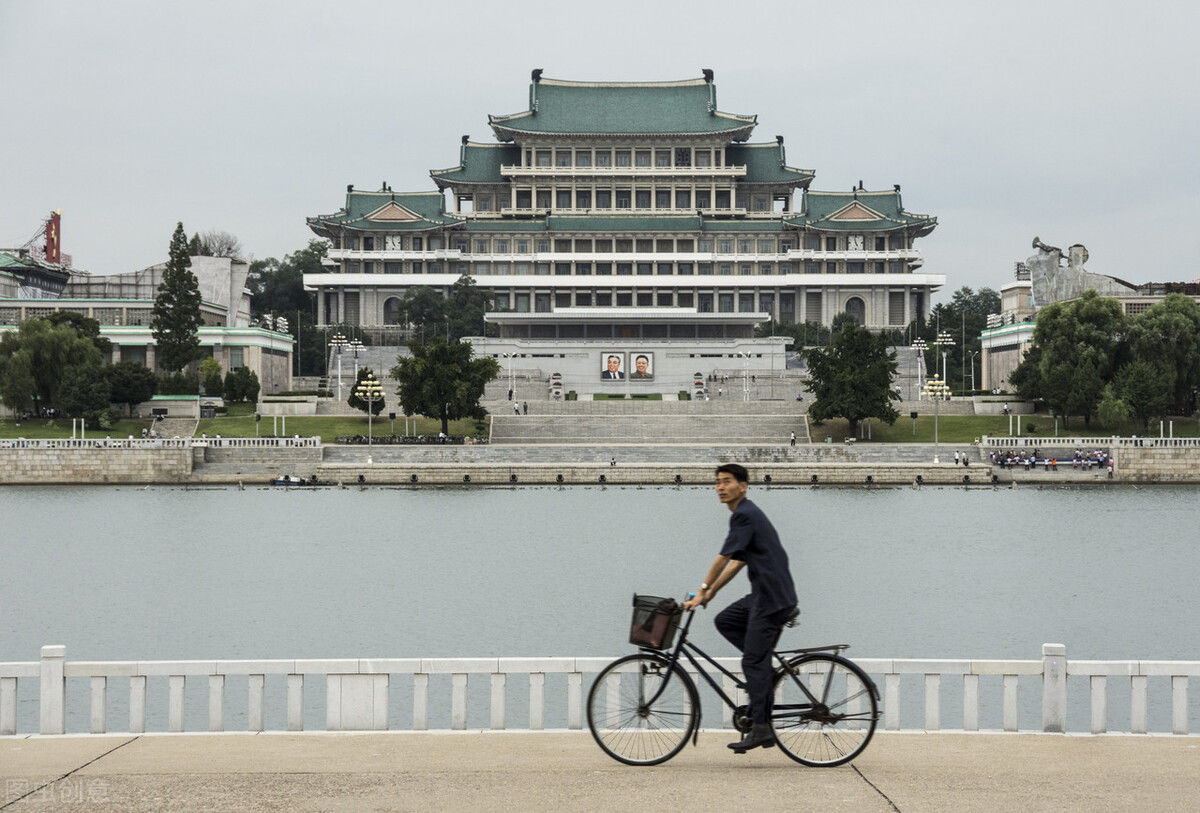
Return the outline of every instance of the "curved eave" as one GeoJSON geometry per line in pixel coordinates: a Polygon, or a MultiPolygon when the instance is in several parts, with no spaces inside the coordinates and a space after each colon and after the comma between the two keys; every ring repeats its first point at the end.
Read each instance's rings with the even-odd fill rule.
{"type": "Polygon", "coordinates": [[[478,180],[457,177],[441,173],[452,173],[466,170],[458,169],[444,170],[430,171],[430,175],[432,179],[437,186],[441,190],[451,186],[466,185],[496,185],[505,183],[504,179],[498,180],[478,180]]]}
{"type": "Polygon", "coordinates": [[[748,178],[738,180],[738,184],[753,185],[801,185],[805,187],[815,178],[815,171],[798,169],[790,167],[784,167],[779,171],[791,173],[796,177],[776,180],[756,180],[748,178]]]}
{"type": "Polygon", "coordinates": [[[330,222],[308,218],[307,223],[313,231],[319,233],[323,230],[327,233],[331,230],[336,229],[342,231],[373,232],[387,231],[398,232],[426,232],[463,225],[463,220],[454,220],[442,223],[435,223],[428,221],[417,223],[412,222],[374,221],[357,220],[350,222],[330,222]]]}
{"type": "Polygon", "coordinates": [[[912,221],[898,221],[889,219],[884,221],[875,220],[871,221],[864,220],[858,221],[825,221],[805,222],[785,221],[798,228],[824,232],[843,232],[857,229],[868,232],[893,231],[905,229],[914,231],[920,237],[928,234],[938,225],[935,217],[925,219],[912,221]]]}
{"type": "Polygon", "coordinates": [[[749,138],[751,132],[756,125],[755,120],[743,123],[736,127],[714,130],[631,132],[609,131],[584,131],[562,132],[543,130],[522,129],[489,117],[489,124],[500,141],[515,141],[517,136],[540,136],[565,138],[582,137],[603,137],[624,138],[726,136],[736,141],[743,141],[749,138]]]}

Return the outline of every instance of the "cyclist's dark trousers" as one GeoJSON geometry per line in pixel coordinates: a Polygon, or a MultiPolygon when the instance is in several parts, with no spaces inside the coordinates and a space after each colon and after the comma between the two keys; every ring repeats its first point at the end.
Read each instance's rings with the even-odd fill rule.
{"type": "Polygon", "coordinates": [[[791,608],[768,614],[754,612],[752,595],[747,595],[724,609],[715,617],[715,626],[720,633],[743,653],[742,670],[746,680],[752,721],[756,723],[769,723],[773,699],[772,684],[774,672],[771,662],[771,653],[778,641],[785,620],[791,608]]]}

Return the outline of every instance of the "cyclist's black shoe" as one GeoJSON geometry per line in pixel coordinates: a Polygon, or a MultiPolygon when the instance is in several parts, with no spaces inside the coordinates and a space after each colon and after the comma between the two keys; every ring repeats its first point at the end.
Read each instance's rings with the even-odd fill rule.
{"type": "Polygon", "coordinates": [[[739,742],[727,744],[729,748],[738,754],[742,754],[749,750],[760,747],[773,747],[775,743],[775,736],[771,727],[766,724],[754,724],[751,730],[745,734],[739,742]]]}

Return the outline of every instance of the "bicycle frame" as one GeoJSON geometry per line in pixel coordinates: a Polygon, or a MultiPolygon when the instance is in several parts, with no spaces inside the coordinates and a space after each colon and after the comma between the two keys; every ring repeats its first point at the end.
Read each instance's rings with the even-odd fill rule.
{"type": "MultiPolygon", "coordinates": [[[[668,685],[673,671],[671,667],[678,663],[682,654],[729,708],[736,711],[737,703],[724,692],[722,688],[697,659],[698,655],[735,683],[737,688],[746,690],[746,683],[724,667],[700,648],[688,640],[688,633],[696,610],[691,610],[683,627],[679,632],[679,639],[668,659],[666,677],[653,696],[643,702],[648,706],[657,701],[668,685]]],[[[793,714],[772,715],[775,719],[792,716],[797,712],[808,710],[825,703],[829,688],[827,683],[820,699],[813,695],[803,681],[795,679],[796,683],[810,703],[776,705],[775,710],[789,711],[793,714]]],[[[782,667],[795,677],[782,654],[791,654],[797,652],[837,652],[846,647],[840,644],[801,650],[793,650],[782,653],[773,649],[772,654],[782,667]]],[[[642,648],[661,655],[662,651],[642,648]]]]}

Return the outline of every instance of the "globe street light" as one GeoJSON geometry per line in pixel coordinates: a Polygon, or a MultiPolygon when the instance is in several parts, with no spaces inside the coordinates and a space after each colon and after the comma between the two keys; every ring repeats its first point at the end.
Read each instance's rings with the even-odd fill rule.
{"type": "Polygon", "coordinates": [[[949,398],[950,388],[940,378],[936,373],[933,378],[927,381],[923,389],[923,394],[934,402],[935,410],[935,454],[934,463],[939,463],[939,404],[940,400],[949,398]]]}
{"type": "Polygon", "coordinates": [[[342,378],[341,357],[342,351],[348,344],[344,335],[337,333],[329,340],[329,344],[335,351],[337,358],[337,367],[338,393],[337,398],[339,402],[343,400],[342,385],[342,378]]]}
{"type": "Polygon", "coordinates": [[[944,330],[939,332],[938,336],[934,344],[942,347],[942,377],[944,381],[947,376],[947,352],[946,348],[953,345],[954,341],[952,335],[947,331],[944,330]]]}
{"type": "Polygon", "coordinates": [[[359,367],[359,352],[364,346],[362,342],[357,338],[353,338],[348,344],[348,348],[353,352],[354,362],[354,376],[357,382],[359,367]]]}
{"type": "Polygon", "coordinates": [[[925,364],[924,353],[927,349],[927,343],[923,338],[918,337],[912,341],[911,346],[918,351],[918,358],[919,362],[917,367],[918,379],[917,386],[919,399],[923,382],[923,375],[925,364]]]}
{"type": "Polygon", "coordinates": [[[373,434],[372,429],[373,425],[374,403],[383,399],[383,388],[372,372],[368,372],[364,378],[359,382],[354,391],[356,396],[367,404],[368,422],[368,446],[372,445],[373,434]]]}

